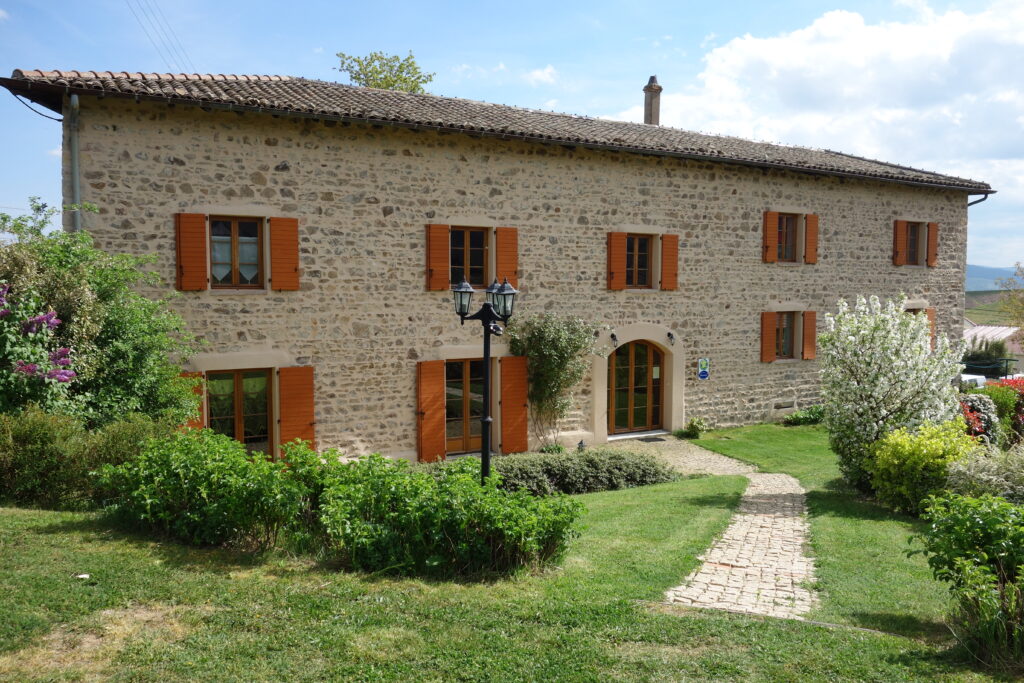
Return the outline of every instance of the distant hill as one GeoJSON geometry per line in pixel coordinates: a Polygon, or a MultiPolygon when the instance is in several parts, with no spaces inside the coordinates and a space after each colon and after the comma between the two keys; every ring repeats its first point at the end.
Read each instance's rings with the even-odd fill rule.
{"type": "Polygon", "coordinates": [[[987,291],[999,289],[998,280],[1013,276],[1015,272],[1015,268],[1009,267],[993,267],[974,265],[968,264],[966,268],[965,291],[971,292],[976,291],[987,291]]]}

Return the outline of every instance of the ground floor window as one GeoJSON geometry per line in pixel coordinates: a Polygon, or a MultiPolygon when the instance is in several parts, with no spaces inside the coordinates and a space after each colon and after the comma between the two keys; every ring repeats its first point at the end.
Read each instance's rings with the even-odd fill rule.
{"type": "Polygon", "coordinates": [[[210,429],[240,441],[252,452],[271,453],[271,369],[255,369],[207,372],[208,408],[208,424],[210,429]]]}
{"type": "Polygon", "coordinates": [[[608,402],[609,410],[609,433],[615,433],[659,429],[662,425],[663,371],[663,353],[650,342],[636,341],[618,347],[609,358],[608,402]]]}
{"type": "Polygon", "coordinates": [[[482,359],[446,360],[445,370],[446,452],[451,453],[462,453],[481,449],[481,419],[483,415],[484,397],[483,385],[484,363],[482,359]]]}
{"type": "Polygon", "coordinates": [[[796,312],[778,312],[776,316],[776,359],[791,359],[795,358],[796,312]]]}

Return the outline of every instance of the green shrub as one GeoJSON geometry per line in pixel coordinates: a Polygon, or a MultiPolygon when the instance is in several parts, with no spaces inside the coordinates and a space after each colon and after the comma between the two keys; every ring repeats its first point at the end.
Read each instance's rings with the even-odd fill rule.
{"type": "Polygon", "coordinates": [[[573,404],[573,390],[589,373],[591,364],[588,357],[595,344],[594,327],[580,318],[543,313],[538,315],[515,319],[506,330],[510,350],[514,355],[527,357],[528,389],[531,424],[536,435],[545,443],[549,443],[560,419],[567,416],[573,404]]]}
{"type": "Polygon", "coordinates": [[[1018,670],[1024,665],[1024,592],[1019,582],[1001,584],[989,568],[976,565],[966,560],[959,560],[956,567],[960,583],[951,589],[953,607],[947,621],[956,638],[979,660],[989,665],[1003,669],[1018,670]]]}
{"type": "Polygon", "coordinates": [[[824,405],[814,405],[804,409],[798,410],[786,416],[783,420],[783,424],[789,426],[811,425],[821,423],[824,418],[824,405]]]}
{"type": "Polygon", "coordinates": [[[407,463],[373,455],[340,467],[325,491],[321,515],[329,540],[331,553],[346,565],[359,570],[450,575],[508,571],[523,567],[538,567],[560,555],[575,535],[582,505],[564,496],[532,497],[527,492],[498,489],[499,477],[492,477],[481,487],[478,460],[467,458],[426,471],[409,467],[407,463]]]}
{"type": "Polygon", "coordinates": [[[992,400],[995,405],[998,418],[1002,422],[1010,423],[1016,414],[1019,395],[1018,392],[1011,387],[998,385],[986,385],[988,386],[972,389],[966,393],[971,394],[978,394],[986,396],[992,400]]]}
{"type": "Polygon", "coordinates": [[[941,497],[933,497],[929,499],[922,517],[928,524],[924,532],[914,537],[924,548],[911,553],[924,553],[936,579],[949,582],[956,586],[962,584],[962,573],[958,562],[964,559],[977,566],[987,568],[1001,585],[1017,582],[1019,569],[1024,563],[1024,507],[1015,505],[999,497],[985,495],[975,498],[952,493],[941,497]]]}
{"type": "Polygon", "coordinates": [[[923,533],[914,538],[924,546],[910,554],[924,553],[935,577],[950,583],[953,602],[949,623],[957,638],[976,656],[985,663],[1018,669],[1024,662],[1024,602],[1022,598],[1022,570],[1024,566],[1024,508],[997,497],[986,495],[976,498],[951,494],[940,498],[931,498],[923,518],[929,523],[923,533]]]}
{"type": "Polygon", "coordinates": [[[126,521],[195,545],[238,544],[263,549],[273,544],[281,527],[295,518],[300,509],[301,489],[298,483],[283,472],[285,465],[271,462],[258,455],[250,457],[243,444],[226,436],[204,429],[186,431],[150,441],[138,457],[118,465],[106,465],[99,472],[100,484],[113,496],[107,510],[126,521]]]}
{"type": "Polygon", "coordinates": [[[342,454],[333,448],[318,453],[305,441],[296,440],[282,445],[282,459],[286,466],[285,476],[297,486],[300,498],[298,516],[288,525],[289,535],[289,545],[293,550],[318,554],[323,551],[327,539],[321,516],[321,508],[325,491],[345,465],[342,454]]]}
{"type": "Polygon", "coordinates": [[[0,414],[0,498],[21,505],[34,505],[49,508],[83,508],[88,506],[90,486],[89,477],[90,464],[83,455],[88,436],[81,421],[74,417],[49,414],[31,405],[23,412],[16,414],[0,414]]]}
{"type": "Polygon", "coordinates": [[[80,419],[70,416],[48,414],[33,405],[17,414],[0,414],[0,498],[21,505],[32,505],[49,508],[84,509],[102,503],[103,493],[91,473],[105,464],[119,464],[137,456],[149,439],[170,434],[176,428],[167,422],[155,421],[143,415],[130,415],[93,432],[86,431],[80,419]]]}
{"type": "Polygon", "coordinates": [[[865,464],[872,476],[872,485],[879,500],[895,509],[914,514],[919,512],[922,503],[928,496],[942,491],[945,487],[949,463],[967,456],[980,447],[977,441],[965,433],[966,425],[961,417],[950,421],[936,424],[926,423],[914,430],[898,429],[882,437],[871,448],[871,456],[865,464]]]}
{"type": "Polygon", "coordinates": [[[83,419],[90,428],[116,421],[127,413],[142,413],[155,418],[165,417],[181,424],[196,412],[198,401],[191,389],[193,381],[180,378],[180,361],[188,358],[197,348],[181,317],[162,299],[150,299],[139,293],[141,287],[160,285],[160,278],[148,267],[156,258],[107,253],[97,248],[87,231],[50,230],[50,222],[59,211],[31,199],[32,214],[19,216],[0,213],[0,232],[15,237],[0,244],[0,279],[11,291],[1,290],[20,311],[12,311],[1,327],[17,324],[27,309],[46,316],[45,326],[34,325],[35,332],[8,333],[0,344],[0,355],[12,362],[25,361],[15,377],[7,377],[10,364],[0,371],[0,381],[8,390],[0,398],[4,412],[13,412],[33,401],[83,419]]]}
{"type": "Polygon", "coordinates": [[[673,434],[676,438],[685,439],[698,439],[703,432],[707,431],[709,427],[707,422],[703,419],[698,417],[694,417],[689,420],[685,428],[675,430],[673,434]]]}
{"type": "Polygon", "coordinates": [[[562,444],[558,443],[548,443],[543,445],[538,449],[540,453],[553,454],[561,454],[565,453],[567,449],[562,444]]]}
{"type": "Polygon", "coordinates": [[[984,394],[972,393],[966,393],[959,396],[962,412],[967,423],[968,433],[974,436],[983,436],[986,442],[996,445],[1001,443],[1003,436],[996,406],[992,399],[984,394]]]}
{"type": "Polygon", "coordinates": [[[554,493],[577,494],[608,490],[615,490],[670,481],[677,477],[668,465],[653,455],[604,447],[561,454],[519,454],[500,457],[493,461],[494,470],[501,475],[503,489],[524,489],[534,495],[550,495],[554,493]]]}
{"type": "Polygon", "coordinates": [[[979,450],[962,459],[950,463],[948,467],[947,488],[953,492],[968,496],[994,495],[1002,497],[1015,504],[1024,504],[1024,449],[1019,445],[1005,452],[995,449],[979,450]]]}

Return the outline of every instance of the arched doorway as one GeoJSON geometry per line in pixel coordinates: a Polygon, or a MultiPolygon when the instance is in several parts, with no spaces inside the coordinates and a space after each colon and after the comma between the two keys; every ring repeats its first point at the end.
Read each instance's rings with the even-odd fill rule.
{"type": "Polygon", "coordinates": [[[664,360],[662,351],[652,343],[644,341],[635,341],[617,347],[608,360],[608,414],[609,418],[608,433],[612,434],[660,429],[663,423],[663,409],[664,360]]]}

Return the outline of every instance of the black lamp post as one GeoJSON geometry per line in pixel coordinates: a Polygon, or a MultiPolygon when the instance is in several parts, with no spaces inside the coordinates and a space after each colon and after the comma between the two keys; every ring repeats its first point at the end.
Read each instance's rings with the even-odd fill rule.
{"type": "Polygon", "coordinates": [[[492,335],[499,336],[504,332],[498,323],[506,324],[512,315],[517,291],[506,279],[500,286],[496,279],[485,291],[485,302],[475,314],[469,315],[472,297],[475,291],[465,279],[453,289],[455,309],[463,325],[466,320],[480,320],[484,331],[483,354],[483,413],[481,419],[481,483],[484,484],[490,475],[490,447],[492,419],[490,415],[491,387],[490,348],[490,339],[492,335]]]}

